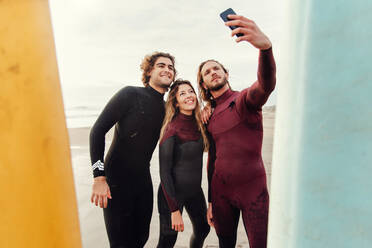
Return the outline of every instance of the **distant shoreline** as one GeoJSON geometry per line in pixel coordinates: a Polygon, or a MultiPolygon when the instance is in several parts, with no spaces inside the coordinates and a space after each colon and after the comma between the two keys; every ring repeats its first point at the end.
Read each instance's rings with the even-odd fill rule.
{"type": "MultiPolygon", "coordinates": [[[[264,106],[262,110],[264,114],[265,113],[275,113],[276,111],[276,105],[272,105],[268,106],[264,106]]],[[[68,130],[73,129],[90,129],[93,125],[94,124],[86,126],[69,127],[67,125],[68,130]]],[[[97,117],[98,119],[98,116],[97,117]]]]}

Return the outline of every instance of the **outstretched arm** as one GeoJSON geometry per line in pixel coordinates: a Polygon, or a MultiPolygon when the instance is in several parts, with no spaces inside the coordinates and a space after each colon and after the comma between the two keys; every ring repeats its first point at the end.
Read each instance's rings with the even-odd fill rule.
{"type": "Polygon", "coordinates": [[[276,84],[276,68],[275,63],[272,52],[271,48],[268,50],[260,51],[259,60],[258,70],[257,75],[258,80],[252,85],[248,88],[242,91],[241,95],[243,100],[246,107],[261,108],[265,104],[269,97],[271,93],[274,89],[276,84]]]}
{"type": "Polygon", "coordinates": [[[233,20],[225,23],[229,26],[239,26],[239,28],[234,29],[231,33],[232,36],[242,32],[243,36],[237,38],[236,42],[246,41],[261,50],[260,51],[257,77],[258,75],[258,80],[250,87],[242,92],[243,100],[246,105],[258,108],[262,107],[266,102],[269,96],[275,87],[276,81],[276,66],[272,51],[272,45],[269,39],[259,28],[255,22],[243,16],[235,15],[229,15],[228,17],[233,20]]]}

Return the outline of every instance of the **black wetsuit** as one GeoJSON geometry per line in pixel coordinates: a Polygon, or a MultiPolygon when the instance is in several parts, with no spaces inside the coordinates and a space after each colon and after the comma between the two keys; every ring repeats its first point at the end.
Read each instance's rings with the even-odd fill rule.
{"type": "Polygon", "coordinates": [[[112,199],[108,201],[108,206],[104,210],[104,216],[110,247],[130,248],[144,246],[149,236],[149,228],[153,206],[153,189],[149,166],[150,161],[158,140],[164,115],[164,106],[163,95],[150,87],[125,87],[116,94],[108,103],[92,128],[90,136],[90,151],[92,164],[99,160],[103,161],[105,141],[105,135],[114,124],[115,126],[114,138],[104,162],[104,168],[106,179],[111,191],[112,199]]]}
{"type": "Polygon", "coordinates": [[[200,131],[199,132],[194,117],[181,114],[178,114],[168,125],[167,129],[160,143],[159,148],[160,170],[161,184],[158,191],[158,208],[160,216],[160,234],[158,248],[166,248],[173,247],[177,238],[177,232],[171,229],[171,212],[178,210],[182,212],[184,206],[188,213],[193,226],[193,234],[190,240],[190,248],[201,248],[210,229],[206,219],[206,201],[201,187],[202,171],[203,142],[200,131]]]}

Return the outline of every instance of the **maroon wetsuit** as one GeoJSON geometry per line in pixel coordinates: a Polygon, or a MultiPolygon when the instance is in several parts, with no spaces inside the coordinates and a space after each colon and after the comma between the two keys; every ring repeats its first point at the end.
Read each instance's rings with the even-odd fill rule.
{"type": "Polygon", "coordinates": [[[208,200],[212,203],[213,219],[220,242],[220,247],[235,247],[237,227],[241,210],[245,227],[251,248],[262,248],[266,246],[269,199],[266,182],[266,175],[261,154],[263,136],[262,107],[275,87],[276,80],[275,75],[276,67],[271,48],[264,51],[260,51],[258,71],[258,80],[250,87],[240,92],[228,90],[216,99],[216,107],[209,122],[208,129],[212,139],[208,162],[208,169],[209,191],[208,200]]]}

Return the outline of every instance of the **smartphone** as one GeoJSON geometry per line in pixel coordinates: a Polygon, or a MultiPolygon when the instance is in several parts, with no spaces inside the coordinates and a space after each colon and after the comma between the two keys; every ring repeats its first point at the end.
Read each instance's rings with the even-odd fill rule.
{"type": "MultiPolygon", "coordinates": [[[[227,17],[230,14],[236,15],[236,14],[232,8],[230,8],[226,10],[221,13],[220,16],[224,22],[225,22],[232,20],[227,17]]],[[[239,27],[240,26],[229,26],[230,29],[233,30],[239,27]]],[[[241,33],[236,34],[237,37],[243,36],[243,34],[241,33]]]]}

